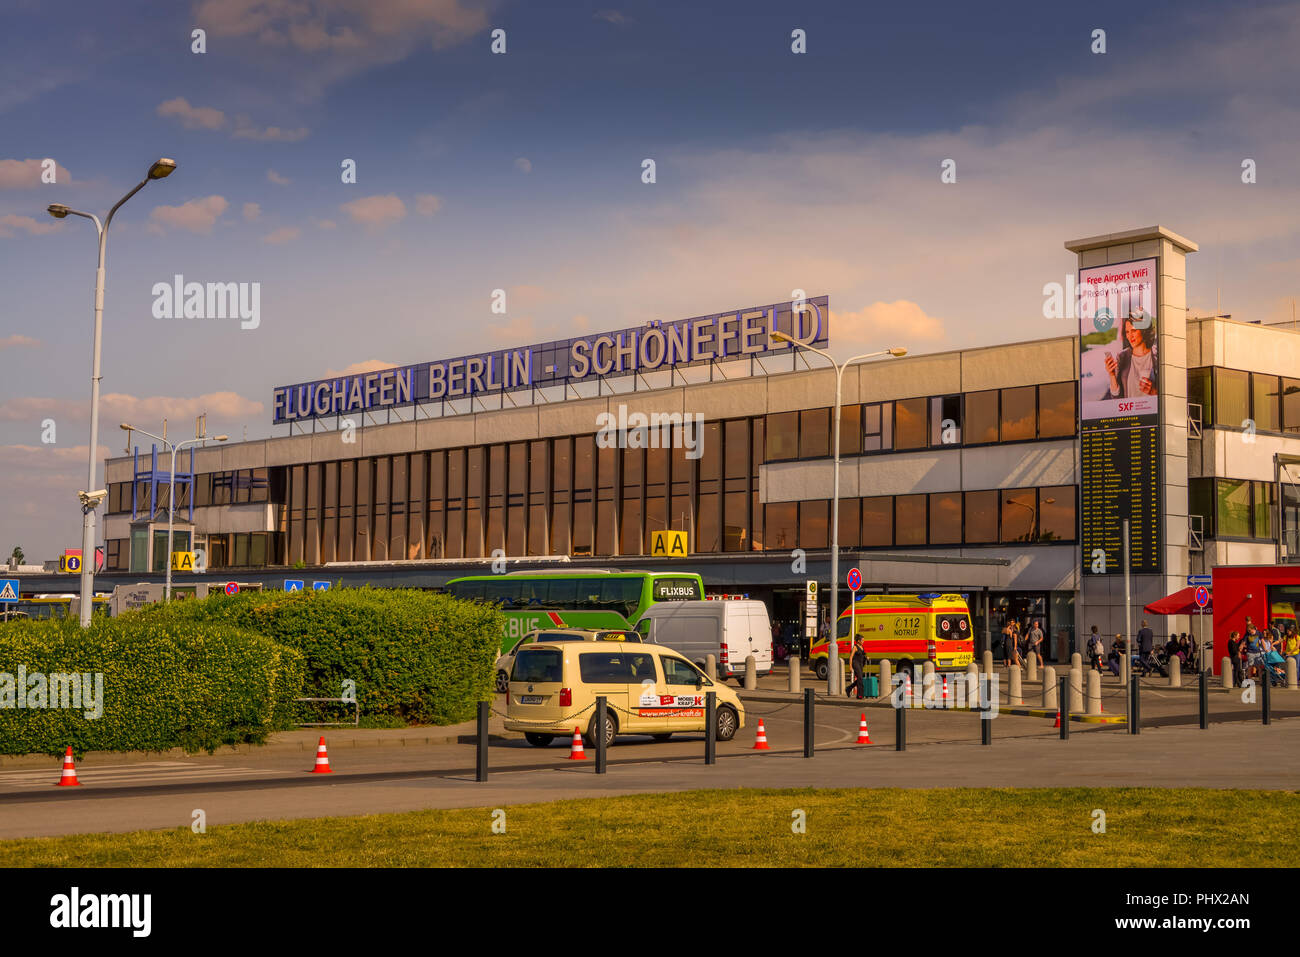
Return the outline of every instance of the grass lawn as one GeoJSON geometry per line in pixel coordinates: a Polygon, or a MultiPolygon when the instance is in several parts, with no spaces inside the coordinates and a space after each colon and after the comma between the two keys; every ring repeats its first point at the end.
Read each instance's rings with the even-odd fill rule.
{"type": "Polygon", "coordinates": [[[308,866],[1006,866],[1295,866],[1297,855],[1288,839],[1300,808],[1295,792],[1234,790],[1061,788],[1057,789],[954,789],[712,790],[563,801],[506,807],[506,834],[493,834],[490,807],[214,826],[202,835],[185,829],[0,841],[0,867],[39,866],[197,867],[308,866]],[[793,833],[794,811],[805,811],[806,833],[793,833]],[[1105,834],[1093,831],[1096,809],[1105,813],[1105,834]]]}

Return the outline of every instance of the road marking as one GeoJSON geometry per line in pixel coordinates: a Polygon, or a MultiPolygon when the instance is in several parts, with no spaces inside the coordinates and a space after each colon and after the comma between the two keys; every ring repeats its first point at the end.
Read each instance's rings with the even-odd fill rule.
{"type": "MultiPolygon", "coordinates": [[[[148,762],[128,765],[89,766],[78,769],[78,778],[85,784],[129,785],[185,782],[205,778],[216,780],[253,775],[289,775],[293,772],[276,769],[198,765],[181,762],[148,762]]],[[[0,790],[6,787],[21,788],[50,786],[57,778],[57,769],[26,769],[0,772],[0,790]]]]}

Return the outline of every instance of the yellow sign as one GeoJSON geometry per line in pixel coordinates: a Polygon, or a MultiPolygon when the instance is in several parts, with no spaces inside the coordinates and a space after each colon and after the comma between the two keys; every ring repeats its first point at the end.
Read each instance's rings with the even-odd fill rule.
{"type": "Polygon", "coordinates": [[[193,552],[185,551],[172,552],[172,564],[171,566],[173,571],[194,571],[194,561],[195,557],[193,552]]]}
{"type": "Polygon", "coordinates": [[[688,557],[688,532],[679,530],[660,530],[651,532],[651,557],[688,557]]]}
{"type": "Polygon", "coordinates": [[[79,572],[81,568],[81,556],[65,554],[59,558],[59,572],[72,573],[79,572]]]}

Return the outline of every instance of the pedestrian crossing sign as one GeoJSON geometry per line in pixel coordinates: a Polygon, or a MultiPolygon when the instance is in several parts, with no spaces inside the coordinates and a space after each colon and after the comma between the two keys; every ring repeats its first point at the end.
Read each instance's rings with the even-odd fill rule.
{"type": "Polygon", "coordinates": [[[0,602],[17,602],[19,599],[19,579],[0,579],[0,602]]]}

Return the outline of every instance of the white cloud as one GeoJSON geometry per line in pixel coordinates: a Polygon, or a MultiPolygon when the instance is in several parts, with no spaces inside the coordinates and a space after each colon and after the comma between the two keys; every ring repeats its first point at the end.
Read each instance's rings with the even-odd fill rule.
{"type": "Polygon", "coordinates": [[[240,115],[237,119],[232,135],[235,139],[246,139],[267,142],[298,142],[306,138],[310,131],[306,128],[288,129],[277,126],[259,127],[253,124],[247,116],[240,115]]]}
{"type": "Polygon", "coordinates": [[[404,218],[406,214],[406,207],[402,200],[394,194],[367,196],[344,204],[339,207],[354,221],[372,230],[382,229],[404,218]]]}
{"type": "Polygon", "coordinates": [[[157,115],[178,120],[185,129],[220,130],[225,124],[225,115],[223,111],[210,107],[193,107],[183,96],[164,101],[157,107],[157,115]]]}
{"type": "MultiPolygon", "coordinates": [[[[189,419],[206,412],[211,420],[233,421],[260,415],[265,408],[262,402],[250,400],[231,391],[218,391],[192,397],[163,396],[139,397],[121,393],[107,393],[100,397],[100,423],[126,421],[146,427],[148,422],[159,423],[165,416],[173,421],[189,419]]],[[[23,397],[0,401],[0,422],[38,422],[47,417],[54,418],[62,429],[65,422],[88,423],[88,406],[84,398],[68,399],[49,397],[23,397]]]]}
{"type": "Polygon", "coordinates": [[[301,234],[301,229],[297,227],[280,227],[264,237],[263,242],[274,244],[280,244],[289,242],[298,239],[301,234]]]}
{"type": "Polygon", "coordinates": [[[150,213],[151,227],[160,233],[164,227],[178,228],[197,233],[210,233],[213,226],[229,206],[226,199],[218,195],[191,200],[177,206],[158,206],[150,213]]]}
{"type": "Polygon", "coordinates": [[[432,194],[418,194],[416,197],[416,209],[419,214],[426,216],[432,216],[440,210],[442,205],[442,201],[440,197],[432,194]]]}
{"type": "Polygon", "coordinates": [[[18,334],[14,334],[4,338],[0,338],[0,352],[7,348],[26,347],[38,347],[42,344],[39,340],[26,336],[18,334]]]}
{"type": "Polygon", "coordinates": [[[260,217],[261,209],[259,204],[255,202],[245,202],[242,208],[242,216],[247,221],[255,221],[260,217]]]}
{"type": "Polygon", "coordinates": [[[340,370],[330,369],[326,371],[325,378],[334,378],[351,375],[380,371],[397,367],[400,364],[377,359],[370,359],[353,363],[340,370]]]}
{"type": "MultiPolygon", "coordinates": [[[[25,160],[7,159],[0,159],[0,189],[25,189],[48,185],[42,182],[43,159],[31,158],[25,160]]],[[[65,185],[73,181],[70,172],[56,161],[54,169],[56,185],[65,185]]]]}
{"type": "Polygon", "coordinates": [[[835,347],[847,355],[879,350],[919,342],[925,345],[932,345],[943,341],[946,336],[943,320],[929,315],[914,301],[898,300],[893,302],[875,302],[855,312],[843,312],[832,309],[831,326],[835,347]]]}
{"type": "Polygon", "coordinates": [[[0,238],[12,238],[20,231],[32,235],[44,235],[52,232],[59,228],[60,222],[52,220],[46,221],[37,220],[33,217],[14,214],[0,215],[0,238]]]}
{"type": "Polygon", "coordinates": [[[275,169],[268,169],[266,175],[268,181],[277,185],[289,185],[293,180],[280,174],[275,169]]]}
{"type": "Polygon", "coordinates": [[[514,166],[520,171],[526,174],[532,172],[532,162],[527,158],[521,157],[514,160],[514,166]]]}

